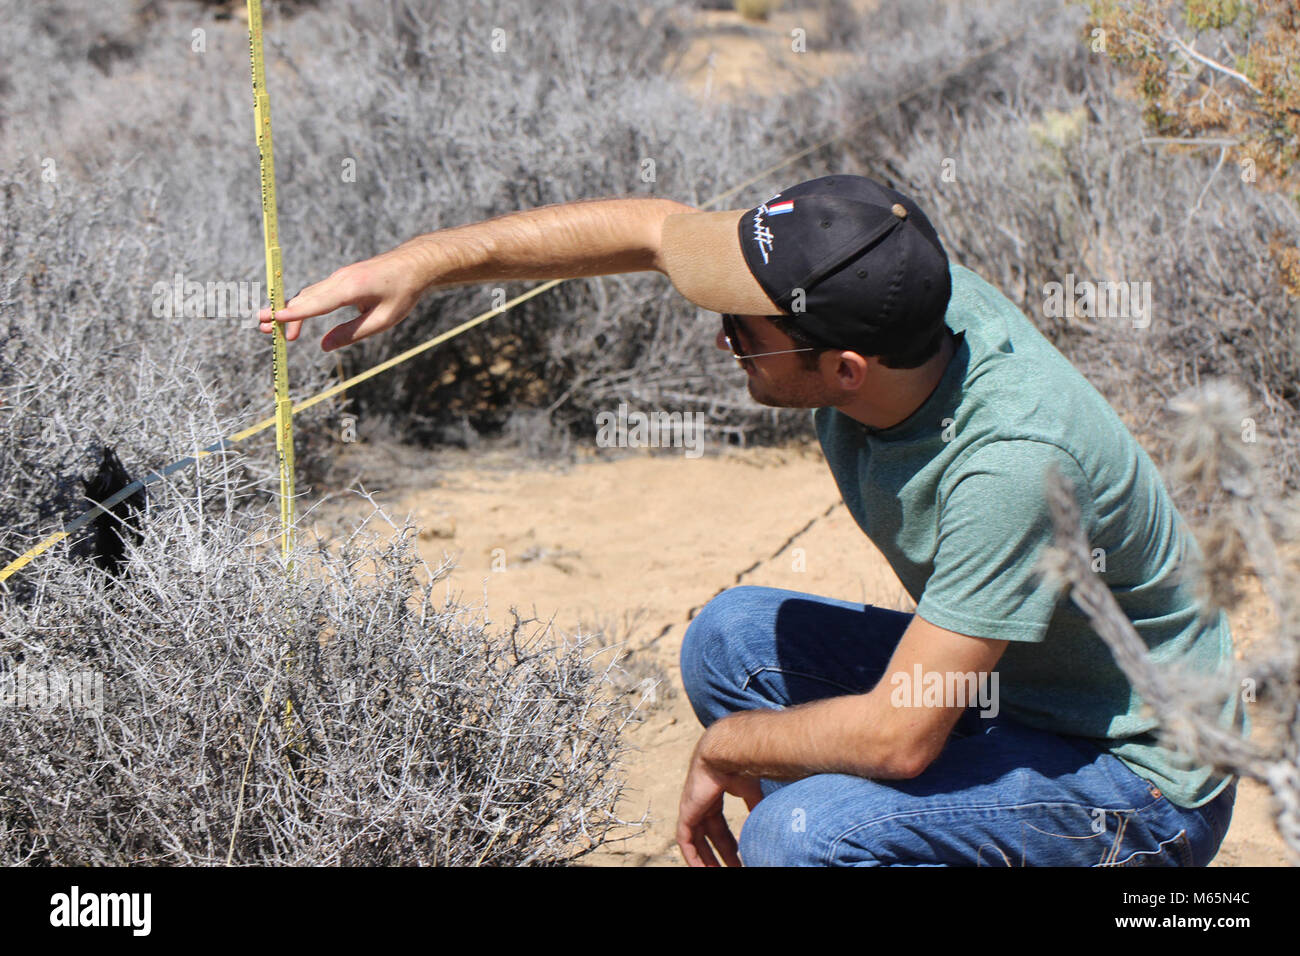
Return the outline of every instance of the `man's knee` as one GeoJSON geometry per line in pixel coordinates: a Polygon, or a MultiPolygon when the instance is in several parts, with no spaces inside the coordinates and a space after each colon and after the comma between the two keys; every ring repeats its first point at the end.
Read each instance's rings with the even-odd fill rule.
{"type": "Polygon", "coordinates": [[[740,858],[745,866],[799,866],[870,865],[866,855],[858,852],[856,860],[847,859],[837,838],[843,826],[842,813],[837,811],[833,798],[836,789],[833,775],[815,775],[785,785],[766,796],[752,810],[743,825],[738,842],[740,858]]]}
{"type": "Polygon", "coordinates": [[[807,808],[787,805],[777,799],[779,792],[760,801],[750,813],[742,827],[738,843],[742,863],[748,867],[794,866],[818,866],[822,863],[817,857],[807,830],[807,808]]]}
{"type": "Polygon", "coordinates": [[[685,691],[702,724],[707,726],[722,715],[717,698],[738,690],[737,681],[744,681],[743,666],[737,666],[738,647],[750,634],[754,625],[753,609],[756,601],[765,589],[752,586],[738,586],[726,590],[708,602],[692,621],[685,634],[680,654],[680,668],[685,691]]]}

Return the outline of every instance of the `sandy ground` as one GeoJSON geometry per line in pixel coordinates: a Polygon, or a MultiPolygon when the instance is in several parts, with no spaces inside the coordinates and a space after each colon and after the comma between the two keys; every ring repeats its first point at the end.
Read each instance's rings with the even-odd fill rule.
{"type": "MultiPolygon", "coordinates": [[[[797,8],[780,6],[764,21],[748,20],[731,10],[697,10],[693,14],[690,26],[691,38],[678,66],[689,87],[702,99],[733,99],[748,92],[764,95],[810,86],[855,65],[856,56],[829,43],[839,25],[822,4],[808,4],[797,8]]],[[[858,0],[853,4],[863,16],[876,4],[877,0],[858,0]]]]}
{"type": "MultiPolygon", "coordinates": [[[[508,452],[428,454],[406,447],[354,444],[338,459],[339,475],[356,476],[398,524],[408,515],[420,529],[420,552],[432,566],[451,556],[459,565],[447,585],[475,605],[485,600],[492,619],[501,622],[512,605],[567,632],[602,630],[626,675],[619,678],[630,699],[646,698],[629,730],[628,789],[620,812],[625,821],[647,817],[645,830],[584,858],[598,865],[683,865],[674,840],[677,801],[689,757],[701,731],[682,690],[677,659],[689,615],[725,587],[740,583],[781,587],[907,610],[914,608],[887,563],[849,517],[816,445],[800,448],[731,450],[690,460],[680,453],[635,453],[617,460],[595,458],[561,466],[522,463],[508,452]]],[[[1247,780],[1242,785],[1229,835],[1214,865],[1286,865],[1286,853],[1272,825],[1267,792],[1247,780]]],[[[312,515],[322,533],[371,510],[364,500],[330,500],[312,515]]],[[[1250,599],[1232,621],[1241,644],[1266,620],[1267,606],[1255,586],[1250,599]]],[[[737,834],[747,812],[742,803],[728,797],[728,818],[737,834]]]]}

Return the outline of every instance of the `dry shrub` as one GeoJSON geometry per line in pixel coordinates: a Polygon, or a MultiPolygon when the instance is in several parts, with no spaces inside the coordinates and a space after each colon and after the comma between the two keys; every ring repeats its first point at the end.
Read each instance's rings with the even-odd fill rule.
{"type": "MultiPolygon", "coordinates": [[[[621,729],[628,716],[589,640],[559,641],[532,621],[496,627],[452,599],[436,599],[445,568],[432,569],[414,555],[414,527],[398,527],[377,507],[345,540],[299,548],[295,575],[284,574],[275,527],[227,512],[223,521],[207,516],[201,502],[168,489],[155,495],[139,546],[129,547],[121,583],[61,553],[45,557],[33,599],[19,603],[0,590],[0,659],[6,663],[7,709],[0,730],[0,859],[6,864],[111,865],[233,864],[500,865],[552,864],[575,859],[610,839],[620,823],[613,810],[621,789],[621,729]],[[34,675],[88,675],[101,682],[99,693],[84,679],[79,693],[22,694],[34,675]]],[[[236,503],[220,482],[202,492],[236,503]]]]}

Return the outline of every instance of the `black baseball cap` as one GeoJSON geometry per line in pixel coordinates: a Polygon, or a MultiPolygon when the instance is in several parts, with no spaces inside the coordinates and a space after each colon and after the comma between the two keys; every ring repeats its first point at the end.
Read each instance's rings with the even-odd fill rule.
{"type": "Polygon", "coordinates": [[[894,355],[914,352],[933,340],[943,321],[952,289],[947,256],[932,224],[912,198],[865,176],[832,174],[787,188],[753,209],[673,214],[664,219],[661,251],[666,273],[681,294],[705,309],[725,313],[782,316],[814,342],[828,347],[850,349],[865,355],[894,355]]]}

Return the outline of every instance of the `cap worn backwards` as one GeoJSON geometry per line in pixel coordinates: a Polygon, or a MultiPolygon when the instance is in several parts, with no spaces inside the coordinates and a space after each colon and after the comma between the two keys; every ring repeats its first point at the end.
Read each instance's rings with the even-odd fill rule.
{"type": "Polygon", "coordinates": [[[931,340],[943,321],[951,291],[947,257],[933,225],[911,198],[869,178],[834,174],[798,184],[751,209],[673,214],[663,222],[661,248],[664,270],[680,293],[705,309],[739,314],[782,315],[817,343],[871,355],[894,355],[913,351],[931,340]]]}
{"type": "Polygon", "coordinates": [[[910,197],[865,177],[835,174],[796,185],[744,214],[738,222],[738,237],[747,267],[772,302],[793,317],[790,322],[819,343],[869,354],[896,354],[927,342],[943,320],[951,290],[947,256],[930,221],[910,197]]]}

